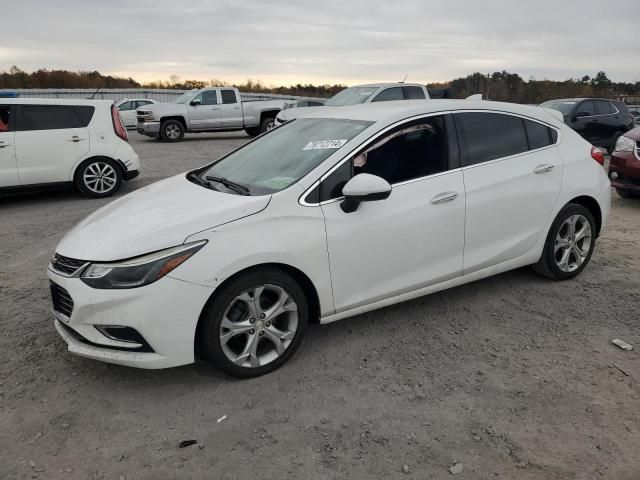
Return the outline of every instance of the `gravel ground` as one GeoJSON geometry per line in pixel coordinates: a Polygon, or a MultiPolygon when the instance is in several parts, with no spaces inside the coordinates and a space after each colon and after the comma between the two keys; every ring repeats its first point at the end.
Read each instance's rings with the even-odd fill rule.
{"type": "MultiPolygon", "coordinates": [[[[640,201],[624,200],[613,194],[613,213],[608,230],[598,242],[591,264],[576,280],[554,283],[523,269],[332,324],[312,327],[298,354],[280,370],[258,379],[235,381],[202,364],[160,371],[146,371],[109,365],[72,356],[54,330],[45,269],[58,241],[71,226],[109,200],[88,200],[71,192],[25,194],[0,200],[0,478],[88,479],[283,478],[327,478],[594,479],[640,479],[640,306],[640,201]],[[618,336],[637,347],[626,353],[610,344],[618,336]],[[179,442],[196,438],[199,444],[180,449],[179,442]],[[462,463],[462,472],[454,476],[448,468],[462,463]]],[[[201,165],[248,140],[244,134],[195,135],[176,145],[161,144],[131,132],[131,142],[141,156],[143,175],[123,187],[121,195],[173,174],[201,165]]]]}

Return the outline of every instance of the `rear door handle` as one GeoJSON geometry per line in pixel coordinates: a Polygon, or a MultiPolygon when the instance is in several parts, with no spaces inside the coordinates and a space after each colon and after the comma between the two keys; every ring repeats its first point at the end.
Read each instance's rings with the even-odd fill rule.
{"type": "Polygon", "coordinates": [[[66,140],[68,141],[75,142],[79,142],[83,140],[85,140],[84,139],[77,136],[72,136],[71,139],[66,140]]]}
{"type": "Polygon", "coordinates": [[[0,142],[0,148],[3,148],[11,146],[11,144],[3,142],[0,142]]]}
{"type": "Polygon", "coordinates": [[[447,192],[443,192],[435,196],[431,199],[431,203],[434,204],[439,204],[455,200],[456,199],[458,195],[456,192],[449,191],[447,192]]]}
{"type": "Polygon", "coordinates": [[[551,171],[554,169],[554,165],[547,164],[543,164],[538,166],[534,169],[534,173],[537,174],[546,173],[551,171]]]}

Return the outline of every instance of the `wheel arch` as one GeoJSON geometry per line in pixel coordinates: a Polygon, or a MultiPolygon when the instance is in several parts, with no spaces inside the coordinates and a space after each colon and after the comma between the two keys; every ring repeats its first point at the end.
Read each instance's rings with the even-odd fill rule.
{"type": "Polygon", "coordinates": [[[589,210],[593,216],[596,223],[596,228],[597,232],[596,236],[599,235],[602,227],[602,211],[600,206],[597,200],[590,196],[586,195],[582,195],[572,199],[567,203],[573,203],[581,205],[589,210]]]}
{"type": "Polygon", "coordinates": [[[310,313],[310,321],[313,323],[319,323],[321,313],[319,296],[317,290],[308,275],[301,270],[293,266],[284,263],[274,262],[267,262],[244,268],[231,275],[218,285],[203,307],[199,316],[194,339],[194,348],[196,356],[198,356],[199,349],[199,343],[201,336],[201,329],[204,323],[204,316],[205,312],[211,303],[215,301],[216,297],[223,287],[236,278],[247,273],[267,268],[273,268],[278,269],[292,276],[299,284],[304,291],[309,305],[310,313]]]}
{"type": "Polygon", "coordinates": [[[263,121],[268,118],[275,118],[277,115],[281,110],[277,109],[272,109],[274,110],[267,110],[260,113],[260,123],[261,125],[263,121]]]}
{"type": "Polygon", "coordinates": [[[160,118],[160,123],[162,126],[162,123],[168,120],[176,120],[180,122],[185,130],[186,131],[188,127],[187,126],[186,121],[184,117],[180,115],[167,115],[160,118]]]}

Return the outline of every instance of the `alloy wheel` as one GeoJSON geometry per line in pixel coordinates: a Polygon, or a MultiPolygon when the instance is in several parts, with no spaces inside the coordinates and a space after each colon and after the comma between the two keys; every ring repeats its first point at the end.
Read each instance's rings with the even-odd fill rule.
{"type": "Polygon", "coordinates": [[[180,129],[177,125],[173,124],[171,124],[166,126],[165,131],[166,135],[169,139],[174,140],[178,139],[180,136],[180,129]]]}
{"type": "Polygon", "coordinates": [[[290,345],[296,334],[298,327],[298,307],[292,295],[282,287],[270,284],[263,284],[249,289],[234,298],[226,309],[220,325],[219,336],[220,344],[225,355],[231,362],[238,366],[248,368],[257,368],[272,362],[283,354],[290,345]]]}
{"type": "Polygon", "coordinates": [[[83,180],[86,187],[91,191],[98,194],[103,194],[113,189],[117,182],[117,174],[113,166],[105,162],[94,162],[87,166],[83,174],[83,180]]]}
{"type": "Polygon", "coordinates": [[[575,271],[584,263],[588,256],[590,251],[592,240],[592,231],[590,223],[584,215],[577,214],[569,217],[562,224],[555,239],[554,256],[557,266],[561,271],[569,273],[575,271]]]}

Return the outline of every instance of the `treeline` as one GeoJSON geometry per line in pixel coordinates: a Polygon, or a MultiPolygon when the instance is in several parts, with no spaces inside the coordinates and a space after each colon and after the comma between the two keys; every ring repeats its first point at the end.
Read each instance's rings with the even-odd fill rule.
{"type": "MultiPolygon", "coordinates": [[[[640,102],[640,80],[634,83],[614,82],[609,79],[604,71],[600,71],[593,77],[586,75],[580,78],[559,81],[530,79],[524,80],[519,74],[503,71],[490,74],[476,73],[447,82],[428,84],[430,88],[452,88],[456,98],[463,98],[480,92],[485,97],[493,100],[535,104],[554,98],[573,97],[606,97],[610,98],[631,97],[633,102],[640,102]]],[[[207,81],[195,80],[182,80],[178,75],[171,75],[168,80],[162,80],[140,83],[131,78],[105,76],[96,71],[92,72],[74,72],[63,70],[50,70],[42,69],[28,73],[14,65],[9,71],[0,73],[0,89],[37,88],[152,88],[183,89],[202,88],[208,86],[228,86],[228,82],[215,78],[207,81]]],[[[330,97],[347,86],[345,85],[323,85],[299,84],[292,86],[269,86],[254,80],[248,80],[241,84],[232,85],[244,92],[269,93],[288,95],[320,97],[330,97]]]]}

